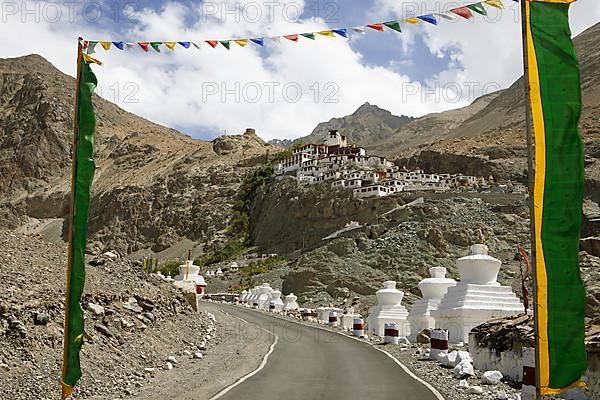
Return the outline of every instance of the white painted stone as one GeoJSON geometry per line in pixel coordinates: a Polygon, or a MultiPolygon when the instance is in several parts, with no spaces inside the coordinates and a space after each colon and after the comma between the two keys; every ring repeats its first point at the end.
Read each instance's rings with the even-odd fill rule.
{"type": "Polygon", "coordinates": [[[383,289],[376,292],[378,302],[377,305],[370,309],[367,321],[369,333],[384,337],[385,323],[396,323],[400,325],[400,337],[406,337],[410,335],[410,325],[407,320],[408,312],[405,307],[401,304],[404,293],[396,288],[396,282],[392,281],[385,281],[383,289]]]}
{"type": "Polygon", "coordinates": [[[482,375],[481,382],[482,384],[487,385],[496,385],[500,383],[503,378],[503,374],[499,371],[487,371],[482,375]]]}
{"type": "Polygon", "coordinates": [[[173,356],[169,356],[167,359],[167,361],[173,364],[176,364],[177,362],[176,358],[173,356]]]}
{"type": "Polygon", "coordinates": [[[468,352],[462,351],[452,351],[452,352],[439,355],[439,361],[442,366],[449,368],[453,368],[457,366],[460,362],[464,361],[473,362],[468,352]]]}
{"type": "Polygon", "coordinates": [[[471,255],[458,259],[457,263],[461,276],[461,281],[455,286],[449,287],[438,306],[437,310],[431,311],[431,315],[435,320],[437,328],[449,330],[449,343],[466,343],[471,329],[491,319],[510,316],[525,312],[523,306],[511,287],[501,286],[497,281],[497,276],[501,265],[500,261],[488,255],[488,246],[481,244],[471,246],[471,255]]]}
{"type": "Polygon", "coordinates": [[[299,306],[297,302],[297,296],[295,296],[292,292],[284,297],[284,305],[283,310],[286,311],[295,311],[299,309],[299,306]]]}
{"type": "Polygon", "coordinates": [[[446,278],[446,268],[440,267],[434,267],[429,270],[432,277],[422,280],[419,285],[423,298],[415,302],[407,318],[411,328],[411,340],[414,340],[419,331],[425,329],[431,329],[435,328],[435,320],[431,314],[432,311],[437,310],[438,306],[449,287],[456,286],[456,281],[453,279],[446,278]]]}
{"type": "Polygon", "coordinates": [[[199,352],[195,352],[197,353],[194,353],[194,358],[197,359],[201,359],[203,358],[203,354],[199,352]]]}
{"type": "Polygon", "coordinates": [[[466,379],[462,379],[459,381],[458,388],[464,390],[465,390],[469,388],[470,386],[466,379]]]}
{"type": "Polygon", "coordinates": [[[163,367],[167,370],[172,370],[173,368],[173,364],[170,362],[166,362],[165,367],[163,367]]]}
{"type": "Polygon", "coordinates": [[[453,374],[455,378],[464,378],[470,376],[474,376],[475,372],[473,367],[470,361],[466,360],[464,360],[455,366],[453,370],[453,374]]]}

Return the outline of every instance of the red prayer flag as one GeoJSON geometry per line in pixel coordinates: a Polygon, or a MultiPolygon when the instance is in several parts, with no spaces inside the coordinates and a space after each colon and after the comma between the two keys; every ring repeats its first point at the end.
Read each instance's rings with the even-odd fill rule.
{"type": "Polygon", "coordinates": [[[466,19],[470,19],[472,17],[472,13],[470,9],[464,6],[462,7],[460,7],[452,9],[449,11],[451,12],[462,17],[466,19]]]}
{"type": "Polygon", "coordinates": [[[219,42],[220,41],[212,40],[207,40],[206,43],[208,43],[212,48],[216,48],[218,46],[219,42]]]}
{"type": "Polygon", "coordinates": [[[285,38],[292,41],[297,42],[299,38],[298,34],[294,34],[290,35],[284,35],[284,39],[285,38]]]}
{"type": "Polygon", "coordinates": [[[366,26],[368,27],[375,30],[379,31],[384,32],[384,28],[383,24],[370,24],[366,26]]]}
{"type": "Polygon", "coordinates": [[[138,45],[146,52],[148,52],[149,48],[149,42],[139,42],[138,45]]]}

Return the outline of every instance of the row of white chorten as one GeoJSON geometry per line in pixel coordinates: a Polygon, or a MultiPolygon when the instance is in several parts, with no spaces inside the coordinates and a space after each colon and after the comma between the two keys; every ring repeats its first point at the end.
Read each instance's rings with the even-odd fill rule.
{"type": "MultiPolygon", "coordinates": [[[[468,336],[471,329],[492,319],[524,313],[524,307],[510,286],[501,286],[497,279],[502,262],[488,255],[488,246],[481,244],[471,246],[471,255],[457,259],[457,264],[461,278],[458,283],[453,279],[446,278],[446,269],[442,267],[434,267],[430,269],[431,277],[420,281],[419,286],[423,297],[414,304],[410,312],[402,304],[404,293],[396,288],[396,281],[384,281],[383,288],[376,293],[377,304],[370,309],[366,322],[368,333],[384,337],[387,324],[394,324],[398,328],[400,337],[414,339],[422,329],[447,329],[450,343],[468,342],[468,336]]],[[[270,284],[264,284],[256,288],[241,293],[240,302],[255,308],[276,312],[298,310],[297,297],[292,294],[285,297],[285,301],[281,301],[281,291],[271,289],[270,284]]],[[[302,309],[303,318],[336,326],[342,326],[349,330],[362,321],[361,315],[355,314],[353,309],[345,310],[333,307],[321,307],[314,310],[302,309]]]]}
{"type": "MultiPolygon", "coordinates": [[[[430,269],[431,277],[421,281],[419,285],[423,298],[415,303],[409,313],[402,303],[404,293],[396,288],[396,281],[384,281],[383,288],[376,293],[377,303],[370,311],[366,320],[368,333],[384,337],[386,324],[395,324],[399,330],[399,336],[413,339],[421,330],[435,328],[447,330],[450,343],[467,342],[471,329],[491,319],[524,313],[524,307],[510,286],[501,286],[497,279],[502,262],[488,255],[488,246],[481,244],[477,244],[470,247],[471,255],[457,259],[457,265],[460,275],[460,282],[446,278],[446,269],[442,267],[434,267],[430,269]]],[[[319,322],[344,327],[351,331],[356,322],[360,325],[361,315],[355,314],[353,309],[347,310],[331,307],[320,307],[315,310],[305,309],[300,310],[296,296],[292,293],[282,298],[282,292],[272,288],[267,282],[259,286],[242,292],[239,298],[239,302],[253,308],[273,312],[301,311],[303,319],[314,319],[319,322]]],[[[206,284],[203,277],[198,274],[200,268],[189,262],[180,267],[180,274],[176,278],[174,284],[179,287],[195,286],[197,295],[203,294],[206,284]]]]}
{"type": "Polygon", "coordinates": [[[246,290],[242,291],[239,301],[243,304],[247,304],[254,308],[274,312],[295,311],[299,309],[296,296],[292,293],[285,296],[283,300],[281,298],[282,292],[276,289],[274,289],[267,283],[263,283],[263,284],[248,291],[246,290]]]}

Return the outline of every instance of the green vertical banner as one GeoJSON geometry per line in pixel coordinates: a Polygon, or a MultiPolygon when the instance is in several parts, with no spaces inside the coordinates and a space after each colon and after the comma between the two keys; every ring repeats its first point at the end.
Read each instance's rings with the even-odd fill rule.
{"type": "Polygon", "coordinates": [[[535,224],[536,274],[536,306],[538,345],[537,367],[539,371],[539,388],[541,396],[557,394],[572,388],[586,386],[581,380],[587,369],[587,357],[584,339],[586,298],[579,268],[579,247],[584,187],[584,156],[583,143],[578,127],[582,107],[579,64],[571,38],[569,23],[569,6],[574,0],[525,0],[528,62],[535,152],[534,212],[535,224]]]}
{"type": "Polygon", "coordinates": [[[87,227],[91,196],[91,190],[95,169],[93,153],[96,119],[92,103],[92,96],[97,85],[97,80],[90,66],[90,62],[97,62],[90,57],[80,56],[77,82],[78,98],[75,125],[75,136],[73,144],[73,161],[71,201],[71,219],[69,223],[69,262],[67,276],[67,287],[65,303],[64,349],[63,360],[63,369],[61,382],[63,399],[71,394],[74,386],[81,376],[80,360],[79,353],[84,339],[84,315],[80,303],[85,283],[85,256],[87,236],[87,227]]]}

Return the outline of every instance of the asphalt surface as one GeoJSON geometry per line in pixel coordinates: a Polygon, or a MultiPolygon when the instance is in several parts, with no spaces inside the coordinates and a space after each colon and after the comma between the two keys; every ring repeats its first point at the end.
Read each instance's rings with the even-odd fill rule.
{"type": "Polygon", "coordinates": [[[216,314],[221,310],[235,317],[241,318],[251,324],[229,327],[230,334],[244,335],[247,339],[269,334],[261,329],[274,333],[279,338],[263,369],[236,386],[219,398],[225,400],[370,400],[437,400],[436,396],[421,383],[415,380],[385,354],[374,349],[369,345],[338,334],[327,332],[313,327],[286,321],[267,314],[223,304],[206,303],[202,305],[216,314]]]}

